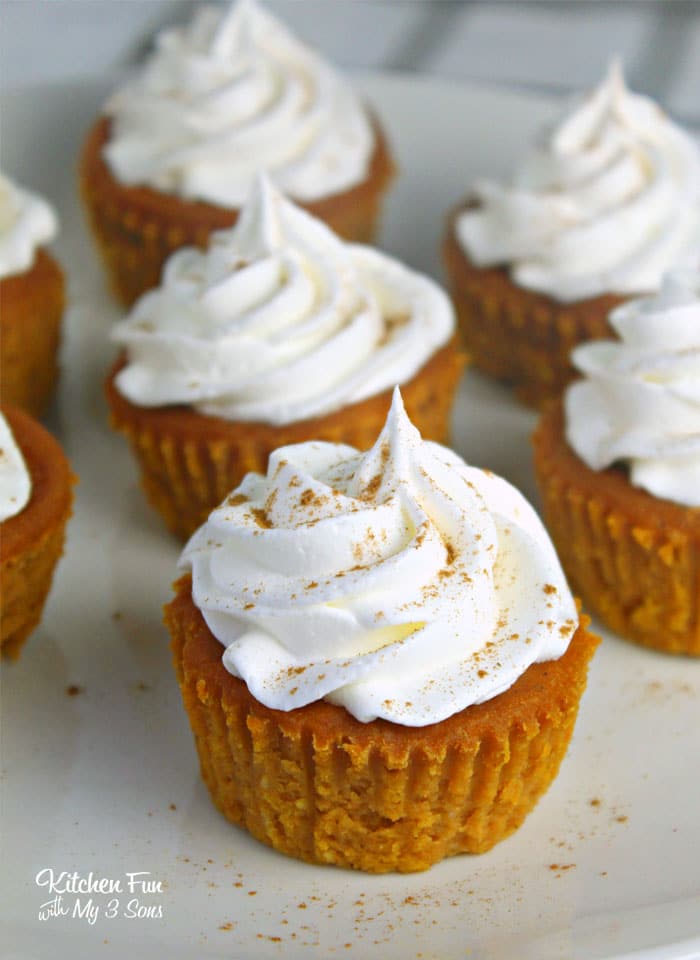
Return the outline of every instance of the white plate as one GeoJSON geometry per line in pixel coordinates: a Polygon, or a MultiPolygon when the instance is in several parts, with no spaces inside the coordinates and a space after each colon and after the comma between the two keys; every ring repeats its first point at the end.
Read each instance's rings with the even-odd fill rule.
{"type": "MultiPolygon", "coordinates": [[[[688,958],[700,956],[700,779],[698,741],[700,662],[664,658],[608,636],[594,661],[573,742],[556,782],[517,834],[483,856],[454,858],[421,875],[377,877],[300,864],[259,845],[216,813],[199,778],[193,744],[175,683],[160,611],[169,593],[179,549],[144,503],[126,444],[108,429],[101,382],[113,353],[106,336],[118,312],[108,298],[78,210],[74,174],[80,141],[108,88],[103,81],[21,91],[4,99],[2,115],[2,167],[48,195],[59,207],[64,229],[56,248],[69,274],[72,309],[68,317],[60,394],[51,421],[81,478],[67,547],[43,621],[16,665],[3,665],[2,889],[5,956],[26,958],[203,957],[517,958],[524,960],[618,957],[688,958]],[[159,907],[163,917],[131,918],[122,915],[135,894],[93,894],[96,922],[67,915],[39,919],[40,906],[53,897],[35,878],[45,868],[126,883],[128,871],[147,871],[163,890],[138,896],[141,906],[159,907]],[[112,899],[119,900],[117,918],[107,916],[112,899]]],[[[361,82],[388,128],[402,170],[388,205],[383,245],[410,263],[439,276],[438,247],[444,213],[477,174],[504,174],[534,128],[553,112],[550,101],[405,77],[374,76],[361,82]]],[[[469,372],[455,408],[455,446],[469,461],[497,470],[534,497],[529,441],[534,417],[514,404],[505,390],[469,372]]],[[[91,898],[66,892],[61,906],[71,913],[91,898]]]]}

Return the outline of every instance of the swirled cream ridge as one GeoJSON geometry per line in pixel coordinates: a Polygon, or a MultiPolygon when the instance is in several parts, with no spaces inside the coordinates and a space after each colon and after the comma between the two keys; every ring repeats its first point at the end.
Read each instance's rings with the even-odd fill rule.
{"type": "Polygon", "coordinates": [[[235,0],[226,12],[208,5],[197,10],[191,24],[164,31],[157,37],[155,50],[140,73],[111,97],[103,110],[113,121],[104,156],[114,176],[124,185],[145,184],[163,192],[237,209],[244,201],[255,173],[264,168],[281,190],[301,201],[310,201],[346,190],[365,180],[374,148],[374,133],[367,113],[347,83],[315,53],[294,38],[284,26],[254,0],[235,0]]]}
{"type": "Polygon", "coordinates": [[[0,412],[0,523],[20,513],[30,500],[32,487],[31,478],[21,451],[16,442],[6,418],[0,412]]]}
{"type": "Polygon", "coordinates": [[[117,374],[116,387],[131,402],[144,407],[187,403],[199,412],[232,420],[261,421],[278,425],[320,416],[407,382],[454,333],[455,320],[449,299],[434,282],[370,247],[343,243],[327,226],[281,196],[264,175],[258,177],[236,226],[213,235],[207,250],[183,249],[168,259],[160,287],[142,296],[125,321],[114,327],[113,339],[125,348],[128,364],[117,374]]]}
{"type": "Polygon", "coordinates": [[[631,483],[659,496],[689,507],[700,507],[700,251],[694,257],[668,274],[658,295],[627,302],[612,312],[608,321],[620,339],[582,344],[572,352],[572,362],[585,377],[568,388],[565,398],[566,434],[570,446],[589,467],[598,471],[620,460],[628,464],[631,483]]]}
{"type": "Polygon", "coordinates": [[[480,267],[507,265],[514,283],[565,302],[582,300],[604,294],[639,294],[658,290],[662,277],[676,259],[700,239],[700,151],[695,140],[674,123],[652,100],[627,90],[618,62],[614,62],[603,82],[556,125],[545,131],[525,162],[519,166],[509,187],[487,180],[476,182],[471,193],[476,205],[461,214],[456,223],[457,239],[474,264],[480,267]]]}
{"type": "Polygon", "coordinates": [[[19,187],[0,173],[0,278],[22,273],[29,269],[34,261],[37,248],[53,239],[57,231],[57,220],[54,212],[48,202],[38,195],[19,187]]]}
{"type": "Polygon", "coordinates": [[[566,649],[578,623],[577,611],[549,538],[531,506],[508,482],[468,465],[447,448],[423,440],[407,418],[397,388],[385,426],[372,449],[365,453],[344,445],[310,442],[281,448],[271,455],[266,476],[251,473],[190,540],[179,563],[192,572],[192,596],[214,636],[224,645],[223,665],[246,683],[253,696],[271,708],[289,710],[323,698],[342,706],[363,723],[378,717],[413,727],[433,723],[503,692],[534,662],[558,658],[566,649]]]}

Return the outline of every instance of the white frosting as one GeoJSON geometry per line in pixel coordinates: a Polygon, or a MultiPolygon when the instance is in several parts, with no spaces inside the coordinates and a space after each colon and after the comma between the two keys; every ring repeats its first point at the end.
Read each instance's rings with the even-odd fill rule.
{"type": "Polygon", "coordinates": [[[691,507],[700,507],[700,252],[691,263],[670,273],[657,296],[630,301],[612,312],[609,319],[621,341],[596,341],[581,345],[572,352],[572,362],[586,377],[569,387],[565,399],[567,441],[582,460],[595,471],[621,460],[629,465],[630,483],[658,496],[691,507]]]}
{"type": "Polygon", "coordinates": [[[20,513],[31,499],[31,477],[27,468],[22,454],[15,440],[6,418],[0,412],[0,523],[20,513]]]}
{"type": "Polygon", "coordinates": [[[512,187],[488,181],[478,182],[472,190],[479,207],[461,214],[455,227],[458,239],[472,261],[480,267],[509,264],[513,282],[563,301],[577,301],[606,293],[635,294],[655,291],[674,260],[698,240],[700,217],[700,152],[696,142],[672,122],[650,99],[627,91],[619,65],[614,63],[602,84],[551,130],[546,131],[525,163],[517,170],[512,187]]]}
{"type": "Polygon", "coordinates": [[[48,203],[41,197],[19,187],[0,173],[0,278],[24,272],[32,266],[37,248],[53,239],[57,232],[57,220],[54,212],[48,203]]]}
{"type": "Polygon", "coordinates": [[[278,425],[323,415],[408,381],[453,334],[455,318],[448,298],[436,284],[374,249],[342,242],[328,227],[282,197],[263,175],[258,177],[235,228],[212,235],[208,250],[183,249],[168,260],[160,287],[142,296],[126,320],[114,328],[113,338],[127,349],[128,365],[117,375],[116,386],[135,405],[189,404],[199,412],[235,420],[263,421],[278,425]]]}
{"type": "Polygon", "coordinates": [[[285,27],[253,0],[236,0],[226,12],[211,6],[198,9],[191,24],[159,34],[155,51],[142,72],[109,100],[104,110],[112,119],[111,136],[103,154],[115,176],[125,185],[146,184],[159,190],[228,207],[239,207],[246,197],[256,170],[266,169],[280,188],[298,200],[309,201],[346,190],[365,180],[374,148],[374,134],[366,112],[346,82],[322,59],[291,36],[285,27]]]}
{"type": "Polygon", "coordinates": [[[577,611],[549,538],[531,506],[504,480],[469,466],[447,448],[423,440],[407,418],[397,388],[386,424],[373,449],[363,454],[345,445],[311,442],[281,448],[271,455],[267,475],[248,474],[234,495],[214,511],[184,549],[180,564],[192,570],[192,597],[214,635],[225,647],[223,663],[230,672],[244,680],[254,697],[271,708],[289,710],[323,698],[341,705],[363,723],[379,717],[412,727],[437,722],[470,705],[490,699],[510,687],[531,663],[560,657],[578,624],[577,611]]]}

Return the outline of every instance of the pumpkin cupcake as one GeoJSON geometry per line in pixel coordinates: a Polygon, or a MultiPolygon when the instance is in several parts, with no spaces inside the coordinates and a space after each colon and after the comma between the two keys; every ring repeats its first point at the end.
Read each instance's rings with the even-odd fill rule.
{"type": "Polygon", "coordinates": [[[423,870],[447,855],[484,852],[517,828],[556,775],[569,741],[597,639],[585,632],[550,540],[532,508],[513,487],[490,473],[469,467],[453,451],[422,439],[405,414],[398,389],[385,425],[370,451],[314,441],[282,448],[271,455],[266,475],[250,474],[195,533],[180,559],[184,574],[165,613],[180,685],[199,753],[202,774],[215,804],[225,816],[274,848],[301,860],[374,872],[423,870]]]}
{"type": "Polygon", "coordinates": [[[57,221],[53,210],[43,198],[19,187],[0,174],[0,403],[21,407],[37,417],[44,412],[53,394],[58,375],[58,354],[61,322],[64,305],[64,281],[61,268],[45,248],[57,232],[57,221]]]}
{"type": "Polygon", "coordinates": [[[144,490],[172,531],[183,537],[192,533],[248,471],[265,471],[269,454],[280,446],[313,438],[370,446],[385,419],[394,383],[405,384],[406,405],[425,434],[441,441],[447,435],[452,399],[462,368],[462,357],[455,343],[455,322],[449,299],[436,284],[370,247],[343,243],[328,227],[282,197],[264,176],[258,178],[236,227],[214,235],[206,252],[191,248],[175,253],[164,269],[162,286],[146,294],[112,334],[123,349],[108,378],[107,393],[114,427],[126,434],[141,467],[144,490]]]}
{"type": "Polygon", "coordinates": [[[85,142],[80,169],[81,188],[90,223],[116,296],[127,306],[158,283],[164,262],[173,251],[185,246],[205,246],[211,233],[234,225],[257,170],[266,169],[277,186],[346,239],[365,243],[373,240],[383,197],[395,171],[387,143],[377,119],[364,107],[345,80],[254,0],[237,0],[226,10],[208,6],[199,8],[190,24],[159,34],[154,52],[140,73],[109,99],[85,142]]]}
{"type": "Polygon", "coordinates": [[[607,314],[626,298],[657,291],[664,273],[700,236],[700,152],[695,141],[671,121],[651,100],[627,91],[619,65],[614,63],[602,84],[551,129],[545,132],[508,187],[489,181],[476,182],[465,202],[450,215],[444,250],[446,268],[465,343],[475,365],[488,374],[512,383],[520,400],[537,408],[557,395],[575,375],[569,353],[579,342],[612,336],[607,314]]]}
{"type": "Polygon", "coordinates": [[[610,315],[610,324],[620,340],[581,345],[571,357],[585,378],[569,387],[564,398],[544,414],[535,435],[535,465],[544,502],[544,516],[568,576],[588,606],[616,633],[637,643],[665,652],[700,656],[700,254],[693,265],[670,273],[659,294],[622,305],[610,315]]]}
{"type": "Polygon", "coordinates": [[[39,622],[57,562],[63,551],[65,528],[72,511],[72,477],[69,464],[58,443],[42,426],[21,410],[5,407],[0,414],[0,649],[3,654],[15,659],[29,635],[39,622]]]}

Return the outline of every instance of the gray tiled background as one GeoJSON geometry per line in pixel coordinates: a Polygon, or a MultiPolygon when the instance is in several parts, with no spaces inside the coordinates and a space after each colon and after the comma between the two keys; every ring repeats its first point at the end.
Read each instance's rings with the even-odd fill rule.
{"type": "MultiPolygon", "coordinates": [[[[506,85],[566,91],[595,83],[613,53],[621,54],[631,87],[652,94],[688,122],[700,123],[700,0],[553,0],[534,2],[527,0],[438,0],[268,0],[268,5],[282,16],[304,40],[322,50],[329,59],[346,67],[419,71],[462,80],[478,79],[506,85]]],[[[92,74],[133,63],[142,55],[155,28],[187,16],[193,0],[0,0],[0,84],[5,89],[28,83],[92,74]]]]}

